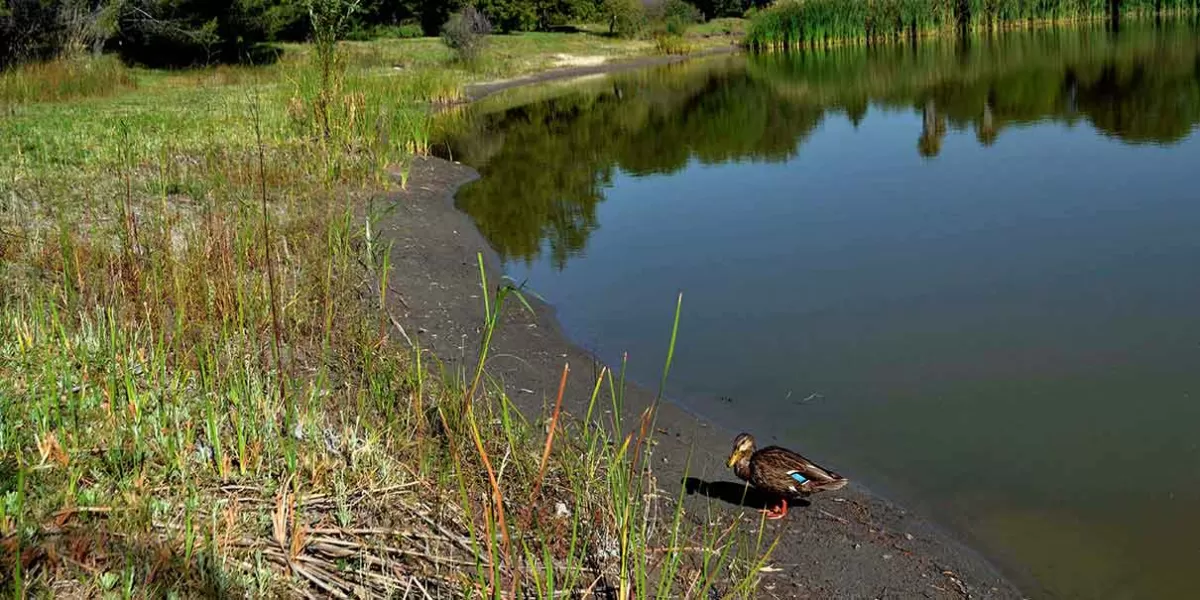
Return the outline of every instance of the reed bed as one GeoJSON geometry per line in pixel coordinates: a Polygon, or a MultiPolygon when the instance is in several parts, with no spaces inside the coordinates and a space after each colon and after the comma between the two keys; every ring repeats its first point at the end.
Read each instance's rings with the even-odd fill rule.
{"type": "MultiPolygon", "coordinates": [[[[799,47],[909,39],[959,31],[985,31],[1039,26],[1049,23],[1064,23],[1112,18],[1114,5],[1106,0],[913,0],[785,0],[754,16],[747,31],[746,44],[755,49],[799,47]]],[[[1200,7],[1195,0],[1121,0],[1115,4],[1117,16],[1139,17],[1143,16],[1196,14],[1200,7]]]]}

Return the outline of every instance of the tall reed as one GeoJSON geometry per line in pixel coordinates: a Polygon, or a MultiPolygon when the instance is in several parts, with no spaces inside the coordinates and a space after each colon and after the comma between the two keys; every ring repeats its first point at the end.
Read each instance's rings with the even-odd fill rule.
{"type": "MultiPolygon", "coordinates": [[[[1113,4],[1105,0],[924,0],[784,0],[754,16],[748,30],[745,43],[755,49],[799,47],[907,39],[934,34],[1029,27],[1047,23],[1092,20],[1112,17],[1113,4]]],[[[1195,0],[1116,0],[1117,17],[1193,14],[1198,10],[1195,0]]]]}

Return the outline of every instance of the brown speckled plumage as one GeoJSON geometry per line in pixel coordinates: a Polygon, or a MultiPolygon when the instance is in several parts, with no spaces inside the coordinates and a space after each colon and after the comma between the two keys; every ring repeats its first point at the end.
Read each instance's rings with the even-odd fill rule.
{"type": "Polygon", "coordinates": [[[737,476],[762,491],[779,496],[781,501],[779,510],[768,511],[769,517],[778,518],[786,514],[786,499],[800,497],[813,493],[840,489],[848,483],[847,479],[810,461],[797,453],[777,446],[756,449],[753,437],[744,433],[735,438],[733,451],[728,462],[737,476]]]}

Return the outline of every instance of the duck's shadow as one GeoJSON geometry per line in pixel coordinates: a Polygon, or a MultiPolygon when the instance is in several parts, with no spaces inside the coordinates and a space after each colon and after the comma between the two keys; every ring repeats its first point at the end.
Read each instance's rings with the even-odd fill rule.
{"type": "MultiPolygon", "coordinates": [[[[745,484],[726,481],[715,481],[711,482],[693,477],[687,477],[684,481],[685,489],[688,495],[700,494],[709,498],[719,500],[733,505],[756,509],[762,509],[778,505],[779,497],[764,492],[745,484]]],[[[810,501],[803,499],[789,499],[789,505],[793,507],[804,507],[810,505],[810,501]]]]}

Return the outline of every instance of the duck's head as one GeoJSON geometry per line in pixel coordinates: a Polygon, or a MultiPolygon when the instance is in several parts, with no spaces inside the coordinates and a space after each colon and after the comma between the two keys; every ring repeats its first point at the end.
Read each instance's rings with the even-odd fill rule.
{"type": "Polygon", "coordinates": [[[732,452],[727,461],[727,467],[731,467],[743,460],[747,460],[754,454],[756,447],[754,438],[749,433],[741,433],[735,438],[732,452]]]}

